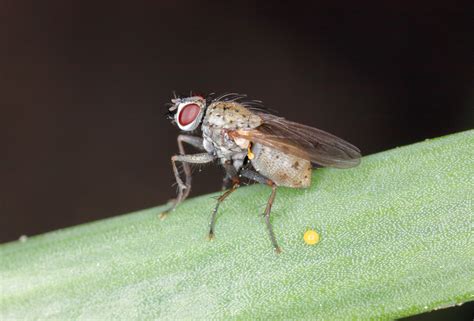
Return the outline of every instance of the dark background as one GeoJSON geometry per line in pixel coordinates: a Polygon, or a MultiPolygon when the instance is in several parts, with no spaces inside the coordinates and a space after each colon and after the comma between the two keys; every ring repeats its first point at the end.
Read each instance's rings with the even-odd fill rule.
{"type": "MultiPolygon", "coordinates": [[[[468,1],[381,3],[375,1],[363,4],[357,1],[333,5],[326,1],[279,3],[275,1],[157,1],[138,1],[101,3],[37,1],[29,4],[16,1],[0,1],[0,153],[0,242],[15,240],[21,235],[31,235],[161,204],[175,195],[169,156],[177,151],[176,138],[178,131],[163,116],[172,92],[240,92],[261,100],[287,118],[327,130],[359,146],[365,155],[430,138],[472,128],[474,98],[472,12],[468,1]]],[[[214,191],[220,188],[222,171],[214,165],[205,168],[206,175],[197,173],[193,188],[193,195],[214,191]]]]}

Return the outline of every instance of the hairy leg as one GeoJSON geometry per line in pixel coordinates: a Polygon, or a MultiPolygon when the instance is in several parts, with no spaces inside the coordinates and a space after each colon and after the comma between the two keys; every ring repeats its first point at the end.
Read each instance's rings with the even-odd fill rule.
{"type": "Polygon", "coordinates": [[[221,195],[217,200],[216,206],[215,207],[212,213],[211,218],[209,225],[209,232],[208,237],[211,241],[214,237],[214,229],[216,218],[217,212],[220,205],[226,198],[240,186],[238,182],[236,182],[232,187],[221,195]]]}
{"type": "Polygon", "coordinates": [[[226,171],[226,176],[224,179],[224,184],[223,188],[226,188],[227,182],[232,182],[232,187],[223,193],[218,199],[215,207],[212,213],[211,218],[209,225],[209,232],[208,237],[210,240],[214,238],[214,228],[218,209],[221,203],[233,192],[240,186],[240,182],[238,174],[235,168],[230,161],[226,161],[223,165],[226,171]]]}
{"type": "Polygon", "coordinates": [[[175,155],[171,158],[173,170],[178,187],[178,193],[177,198],[172,201],[172,206],[160,214],[160,218],[164,219],[168,213],[172,211],[183,201],[184,201],[189,194],[188,190],[190,189],[190,178],[189,181],[186,177],[186,183],[183,182],[181,178],[177,167],[176,162],[180,162],[184,165],[185,163],[188,167],[191,164],[203,164],[211,162],[216,158],[208,153],[200,153],[202,154],[182,155],[175,155]]]}
{"type": "Polygon", "coordinates": [[[278,245],[270,220],[270,214],[273,203],[276,195],[277,185],[271,180],[262,175],[257,172],[246,169],[243,169],[240,173],[240,175],[247,178],[255,181],[259,183],[267,185],[272,187],[272,192],[267,202],[267,205],[264,214],[266,224],[272,244],[276,253],[281,253],[281,249],[278,245]]]}
{"type": "MultiPolygon", "coordinates": [[[[204,150],[203,143],[203,138],[195,136],[189,135],[184,135],[182,134],[177,137],[178,146],[180,155],[186,155],[184,148],[183,143],[186,143],[200,150],[204,150]]],[[[183,168],[185,175],[185,184],[187,188],[184,190],[184,194],[183,199],[187,198],[191,190],[192,175],[191,170],[190,164],[186,162],[182,162],[183,168]]]]}

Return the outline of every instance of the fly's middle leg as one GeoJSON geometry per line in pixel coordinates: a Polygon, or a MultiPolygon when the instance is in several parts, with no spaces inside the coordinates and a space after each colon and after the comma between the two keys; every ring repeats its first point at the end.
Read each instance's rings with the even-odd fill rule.
{"type": "Polygon", "coordinates": [[[226,179],[232,182],[232,187],[223,193],[218,199],[215,207],[212,213],[211,218],[209,225],[209,230],[208,239],[211,240],[214,238],[214,230],[217,213],[219,207],[222,202],[233,192],[240,186],[240,182],[239,177],[236,170],[230,161],[223,164],[226,171],[226,179]]]}
{"type": "Polygon", "coordinates": [[[227,160],[221,164],[223,165],[223,166],[225,170],[225,175],[223,179],[222,186],[221,190],[224,191],[228,190],[231,187],[236,183],[234,182],[239,180],[238,171],[237,171],[235,166],[236,160],[227,160]]]}
{"type": "Polygon", "coordinates": [[[171,158],[173,170],[178,187],[178,194],[176,198],[172,201],[172,205],[166,210],[160,214],[160,219],[164,219],[168,213],[172,211],[183,201],[184,201],[189,194],[190,184],[191,180],[186,178],[186,183],[183,182],[180,176],[176,162],[180,162],[184,165],[190,166],[190,164],[203,164],[211,162],[214,160],[214,156],[207,153],[200,153],[202,154],[184,155],[175,155],[171,158]]]}
{"type": "Polygon", "coordinates": [[[281,249],[278,245],[270,220],[270,215],[272,206],[275,199],[276,194],[277,186],[273,181],[258,173],[247,169],[243,169],[240,173],[240,175],[249,179],[268,186],[272,187],[272,192],[267,202],[267,205],[264,214],[265,221],[271,242],[274,249],[277,254],[281,253],[281,249]]]}
{"type": "Polygon", "coordinates": [[[233,186],[228,190],[221,195],[217,200],[217,203],[212,213],[211,218],[209,225],[209,230],[208,239],[211,240],[214,238],[214,228],[218,209],[220,204],[233,192],[240,186],[238,182],[235,182],[233,186]]]}

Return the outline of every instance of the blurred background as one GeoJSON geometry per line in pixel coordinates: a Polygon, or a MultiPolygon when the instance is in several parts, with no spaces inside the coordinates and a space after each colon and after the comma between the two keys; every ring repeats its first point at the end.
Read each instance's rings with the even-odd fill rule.
{"type": "MultiPolygon", "coordinates": [[[[178,131],[163,115],[173,92],[240,92],[260,100],[286,118],[327,130],[359,146],[365,155],[430,138],[473,128],[473,49],[471,16],[456,2],[429,5],[417,3],[331,5],[326,2],[292,2],[291,6],[274,2],[216,1],[141,1],[89,5],[82,2],[66,3],[61,1],[29,4],[11,1],[0,4],[1,36],[0,50],[1,118],[1,242],[13,240],[24,234],[29,235],[162,204],[175,195],[169,156],[177,152],[176,139],[178,131]]],[[[197,172],[193,196],[220,189],[222,171],[216,166],[208,166],[205,178],[197,172]]]]}
{"type": "MultiPolygon", "coordinates": [[[[365,155],[435,137],[473,128],[474,120],[472,14],[470,2],[352,2],[336,5],[326,1],[279,3],[275,1],[145,1],[96,3],[54,1],[40,2],[0,1],[0,147],[0,242],[14,241],[22,235],[32,235],[162,204],[175,195],[174,181],[169,157],[177,152],[176,139],[178,132],[163,116],[173,91],[210,93],[240,92],[260,100],[284,117],[329,131],[359,146],[365,155]]],[[[193,196],[221,189],[222,169],[211,165],[194,177],[193,196]]]]}
{"type": "MultiPolygon", "coordinates": [[[[30,235],[162,204],[176,194],[169,156],[177,152],[176,139],[178,131],[163,115],[174,90],[186,93],[191,90],[204,93],[240,92],[261,100],[284,117],[329,131],[359,146],[365,155],[430,138],[473,128],[474,74],[471,16],[460,3],[393,3],[348,4],[337,6],[324,2],[293,2],[289,5],[270,2],[236,1],[139,1],[108,4],[58,1],[27,3],[9,1],[0,3],[0,86],[1,163],[0,170],[1,242],[18,239],[21,234],[30,235]]],[[[196,173],[192,195],[216,191],[221,187],[222,169],[211,165],[204,169],[206,174],[196,173]]]]}

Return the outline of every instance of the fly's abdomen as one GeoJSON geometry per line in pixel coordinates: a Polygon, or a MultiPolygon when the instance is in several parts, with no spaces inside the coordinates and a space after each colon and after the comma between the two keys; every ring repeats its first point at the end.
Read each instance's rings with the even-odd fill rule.
{"type": "Polygon", "coordinates": [[[308,160],[292,156],[271,148],[258,144],[252,145],[252,153],[255,155],[251,162],[254,168],[260,173],[275,182],[279,186],[283,186],[297,188],[305,188],[310,186],[311,182],[312,165],[308,160]]]}

